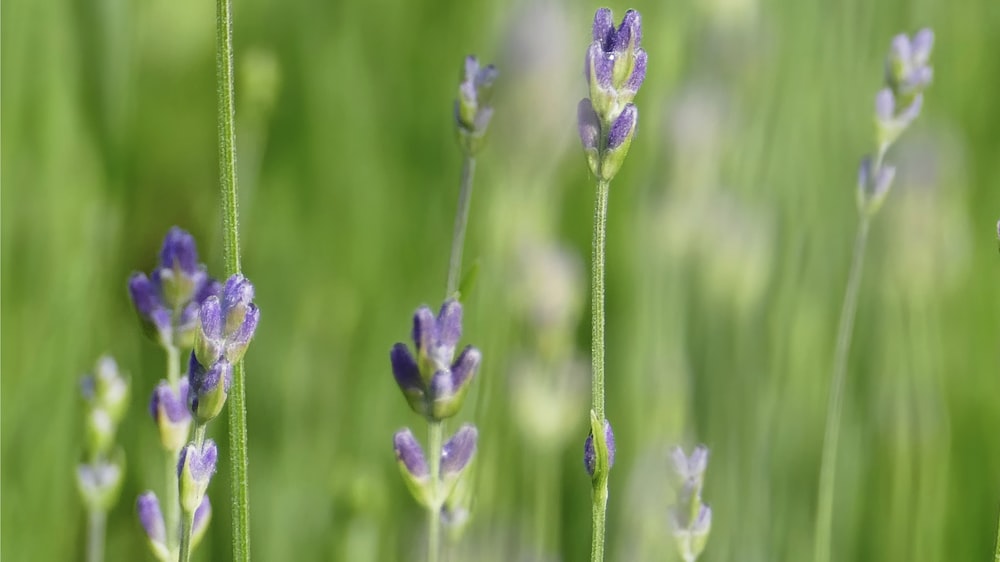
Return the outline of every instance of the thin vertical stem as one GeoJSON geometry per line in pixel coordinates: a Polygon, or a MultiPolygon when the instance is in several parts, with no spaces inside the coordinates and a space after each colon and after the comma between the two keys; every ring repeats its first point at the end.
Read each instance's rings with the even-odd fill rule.
{"type": "Polygon", "coordinates": [[[189,562],[191,551],[191,543],[193,531],[193,518],[194,514],[185,512],[183,515],[182,520],[180,547],[178,558],[178,562],[189,562]]]}
{"type": "Polygon", "coordinates": [[[462,260],[466,230],[469,212],[474,172],[476,163],[474,156],[465,153],[463,161],[460,190],[456,212],[448,274],[446,298],[452,298],[459,287],[462,271],[462,260]]]}
{"type": "Polygon", "coordinates": [[[996,543],[995,548],[995,562],[1000,562],[1000,519],[998,519],[998,530],[996,543]]]}
{"type": "Polygon", "coordinates": [[[441,498],[440,479],[440,465],[443,442],[443,421],[429,421],[428,436],[428,442],[429,470],[431,482],[431,493],[432,497],[428,509],[428,562],[438,562],[440,558],[440,513],[445,498],[441,498]]]}
{"type": "MultiPolygon", "coordinates": [[[[220,164],[220,185],[223,214],[224,246],[224,257],[227,277],[240,272],[237,183],[235,147],[235,118],[232,34],[232,0],[217,0],[217,59],[219,148],[220,164]]],[[[229,429],[230,451],[232,456],[231,471],[232,520],[233,524],[233,559],[239,562],[249,561],[249,499],[247,434],[245,396],[245,380],[242,359],[234,367],[232,384],[229,397],[229,429]]]]}
{"type": "MultiPolygon", "coordinates": [[[[606,231],[609,185],[608,180],[598,179],[594,218],[592,257],[592,409],[603,425],[605,418],[605,387],[604,383],[605,329],[605,273],[606,231]]],[[[605,523],[608,492],[608,479],[606,474],[595,474],[595,481],[593,493],[593,529],[591,562],[601,562],[604,558],[605,523]]]]}
{"type": "Polygon", "coordinates": [[[106,529],[106,521],[107,515],[105,510],[92,508],[88,510],[88,530],[87,553],[87,562],[103,562],[104,558],[104,553],[106,529]]]}
{"type": "Polygon", "coordinates": [[[815,532],[816,538],[814,558],[816,562],[829,562],[831,555],[832,521],[838,442],[846,372],[867,242],[870,218],[863,212],[857,230],[848,282],[841,312],[831,380],[820,475],[816,528],[815,532]]]}
{"type": "MultiPolygon", "coordinates": [[[[166,532],[166,545],[169,552],[173,552],[178,545],[178,533],[180,522],[180,512],[177,474],[178,450],[164,450],[164,472],[165,476],[164,503],[166,532]]],[[[181,373],[180,366],[180,350],[174,346],[166,346],[167,358],[167,379],[173,391],[178,391],[181,373]]]]}

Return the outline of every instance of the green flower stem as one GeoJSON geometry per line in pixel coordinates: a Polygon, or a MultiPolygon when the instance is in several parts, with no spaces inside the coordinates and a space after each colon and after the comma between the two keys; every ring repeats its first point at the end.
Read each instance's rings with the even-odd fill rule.
{"type": "MultiPolygon", "coordinates": [[[[605,274],[606,230],[609,189],[609,180],[598,179],[594,218],[592,257],[592,348],[592,409],[602,423],[605,419],[604,353],[605,349],[605,274]]],[[[604,557],[605,522],[608,493],[607,474],[595,475],[593,498],[593,532],[591,558],[592,562],[602,562],[604,557]]]]}
{"type": "Polygon", "coordinates": [[[995,562],[1000,562],[1000,520],[998,520],[998,528],[997,539],[995,547],[995,562]]]}
{"type": "Polygon", "coordinates": [[[473,179],[476,162],[474,156],[465,152],[462,170],[460,190],[456,213],[448,275],[446,298],[452,298],[458,290],[462,272],[462,258],[472,190],[473,179]]]}
{"type": "Polygon", "coordinates": [[[179,562],[189,562],[191,551],[191,542],[192,538],[194,513],[185,512],[183,515],[181,534],[180,549],[178,559],[179,562]]]}
{"type": "Polygon", "coordinates": [[[428,509],[428,562],[438,562],[440,558],[440,512],[446,498],[441,497],[440,478],[440,464],[443,442],[443,421],[429,421],[428,444],[429,469],[431,485],[431,500],[428,509]]]}
{"type": "MultiPolygon", "coordinates": [[[[180,527],[180,511],[177,472],[177,464],[179,456],[179,450],[164,450],[164,470],[165,478],[164,501],[166,533],[166,545],[168,552],[173,553],[178,546],[176,530],[180,527]]],[[[167,346],[166,350],[167,356],[167,380],[173,390],[178,390],[181,373],[180,366],[180,350],[174,346],[167,346]]]]}
{"type": "Polygon", "coordinates": [[[103,510],[98,508],[92,508],[88,510],[88,523],[87,562],[102,562],[104,558],[107,513],[103,510]]]}
{"type": "Polygon", "coordinates": [[[829,562],[831,554],[832,523],[837,452],[845,379],[851,341],[870,222],[870,215],[862,213],[857,230],[847,288],[841,311],[830,389],[819,482],[818,503],[815,534],[816,538],[814,558],[816,562],[829,562]]]}
{"type": "MultiPolygon", "coordinates": [[[[220,185],[223,214],[224,246],[224,258],[227,277],[240,272],[236,159],[235,154],[235,126],[234,79],[232,37],[232,0],[217,0],[217,59],[219,150],[220,164],[220,185]]],[[[229,434],[231,458],[231,494],[233,533],[233,559],[238,562],[249,561],[249,504],[248,461],[244,371],[242,360],[234,364],[232,384],[229,397],[229,434]]]]}

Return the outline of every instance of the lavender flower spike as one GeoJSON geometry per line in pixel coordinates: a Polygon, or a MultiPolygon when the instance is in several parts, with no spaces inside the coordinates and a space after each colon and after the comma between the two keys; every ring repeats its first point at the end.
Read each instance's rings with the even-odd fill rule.
{"type": "Polygon", "coordinates": [[[481,68],[475,56],[471,55],[465,58],[463,77],[459,87],[454,109],[459,142],[468,155],[473,155],[480,149],[494,110],[490,104],[493,85],[498,75],[496,67],[491,64],[481,68]]]}
{"type": "Polygon", "coordinates": [[[436,318],[428,307],[421,307],[414,315],[412,335],[417,353],[415,358],[405,344],[397,343],[389,353],[394,376],[408,403],[415,412],[432,420],[440,420],[453,416],[460,408],[465,395],[481,361],[481,354],[475,347],[467,346],[455,360],[454,353],[462,332],[462,308],[459,302],[453,299],[445,302],[436,318]]]}

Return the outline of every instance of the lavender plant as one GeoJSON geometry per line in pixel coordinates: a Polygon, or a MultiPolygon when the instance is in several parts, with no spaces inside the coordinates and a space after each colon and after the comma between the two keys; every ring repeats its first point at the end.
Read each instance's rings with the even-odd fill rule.
{"type": "Polygon", "coordinates": [[[164,451],[165,483],[162,493],[164,513],[160,511],[159,500],[152,491],[144,493],[139,500],[139,515],[147,534],[152,552],[161,560],[176,560],[180,551],[181,519],[177,474],[177,463],[182,447],[187,443],[191,425],[191,416],[187,406],[189,387],[188,377],[182,377],[180,358],[182,352],[192,348],[198,326],[201,305],[220,289],[218,282],[209,276],[204,265],[199,263],[194,237],[177,226],[168,231],[161,248],[159,264],[150,274],[134,273],[128,283],[130,295],[145,332],[164,349],[166,356],[166,377],[155,387],[150,403],[150,411],[159,431],[160,443],[164,451]],[[158,524],[154,522],[157,513],[166,517],[158,524]],[[161,529],[163,533],[150,533],[151,529],[161,529]]]}
{"type": "Polygon", "coordinates": [[[929,61],[935,37],[930,29],[923,29],[911,37],[901,33],[893,39],[885,65],[885,86],[876,93],[874,106],[875,128],[875,153],[864,158],[858,168],[857,203],[860,216],[856,234],[851,266],[840,318],[830,389],[819,482],[814,555],[816,562],[829,562],[831,555],[831,541],[836,462],[846,369],[870,224],[887,196],[895,174],[895,168],[884,161],[888,150],[901,134],[918,116],[923,104],[923,93],[932,80],[933,72],[929,61]]]}
{"type": "Polygon", "coordinates": [[[253,303],[254,287],[241,275],[232,275],[223,287],[207,275],[204,265],[199,264],[193,236],[174,226],[167,234],[160,255],[160,264],[149,277],[141,273],[133,274],[129,282],[130,292],[140,318],[148,333],[165,349],[167,356],[167,377],[154,389],[149,410],[158,427],[161,445],[165,453],[166,483],[162,511],[159,499],[153,491],[144,492],[138,499],[137,510],[153,553],[161,560],[188,560],[192,549],[203,535],[210,519],[211,507],[205,492],[217,462],[217,448],[213,441],[206,438],[207,424],[220,413],[232,386],[233,366],[241,360],[254,333],[259,319],[259,311],[253,303]],[[182,350],[188,352],[187,375],[181,377],[179,356],[182,350]],[[194,425],[193,441],[188,442],[193,421],[194,425]]]}
{"type": "Polygon", "coordinates": [[[609,470],[613,462],[613,435],[610,422],[605,417],[604,363],[605,341],[604,335],[605,245],[609,185],[623,163],[635,133],[638,113],[632,101],[645,78],[647,55],[641,47],[641,16],[635,9],[627,11],[619,26],[615,28],[611,9],[603,8],[596,11],[593,27],[593,40],[585,57],[585,71],[591,95],[578,104],[578,129],[589,166],[597,181],[593,234],[592,262],[592,387],[591,433],[585,444],[585,464],[593,483],[593,534],[591,558],[594,562],[603,560],[609,470]]]}
{"type": "Polygon", "coordinates": [[[478,433],[474,425],[465,424],[444,444],[444,421],[458,412],[481,361],[480,351],[467,345],[456,359],[454,354],[462,333],[462,306],[457,299],[463,296],[459,283],[476,154],[482,145],[493,111],[489,102],[493,85],[498,73],[493,64],[481,68],[475,56],[467,56],[454,110],[458,139],[464,155],[460,192],[451,249],[445,301],[436,317],[428,306],[420,307],[414,315],[412,335],[416,358],[404,343],[397,343],[389,354],[395,379],[412,410],[428,421],[428,447],[427,456],[409,428],[398,431],[394,437],[395,454],[404,480],[417,502],[428,510],[428,562],[437,562],[440,557],[440,538],[442,522],[458,528],[468,520],[468,510],[463,501],[468,497],[467,489],[455,493],[465,469],[475,453],[478,433]]]}
{"type": "Polygon", "coordinates": [[[105,530],[108,512],[118,499],[125,469],[125,455],[121,448],[114,443],[117,429],[127,409],[129,392],[129,380],[120,372],[116,363],[110,356],[102,356],[97,362],[94,372],[84,376],[81,381],[81,392],[86,405],[85,420],[85,444],[84,461],[77,466],[76,472],[78,488],[87,513],[88,524],[86,558],[87,562],[98,562],[104,559],[105,530]]]}
{"type": "Polygon", "coordinates": [[[709,451],[704,445],[698,445],[688,457],[680,447],[674,447],[670,453],[674,478],[673,485],[676,496],[676,501],[669,511],[669,516],[679,554],[685,562],[694,562],[704,550],[711,529],[711,509],[702,502],[701,494],[704,482],[704,474],[707,464],[709,451]]]}

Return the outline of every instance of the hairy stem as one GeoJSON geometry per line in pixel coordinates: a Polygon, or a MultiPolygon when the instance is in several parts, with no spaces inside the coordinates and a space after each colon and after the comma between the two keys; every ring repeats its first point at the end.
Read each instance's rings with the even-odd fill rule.
{"type": "Polygon", "coordinates": [[[445,498],[441,498],[440,477],[440,465],[443,442],[443,421],[430,421],[428,431],[428,442],[429,470],[431,482],[431,501],[428,510],[428,551],[427,562],[438,562],[440,558],[440,514],[445,498]]]}
{"type": "Polygon", "coordinates": [[[995,562],[1000,562],[1000,520],[998,520],[998,530],[997,539],[995,547],[995,562]]]}
{"type": "Polygon", "coordinates": [[[460,191],[456,212],[448,274],[446,298],[452,298],[458,290],[462,272],[462,258],[472,190],[473,179],[476,162],[473,156],[466,153],[463,160],[460,191]]]}
{"type": "MultiPolygon", "coordinates": [[[[232,38],[232,0],[217,0],[217,60],[220,185],[223,214],[224,246],[224,257],[227,277],[240,272],[237,183],[235,148],[235,126],[234,81],[232,38]]],[[[234,364],[232,384],[229,397],[229,436],[232,459],[231,468],[231,496],[233,531],[233,559],[238,562],[249,561],[249,504],[248,461],[244,371],[242,360],[234,364]]]]}
{"type": "MultiPolygon", "coordinates": [[[[605,330],[605,273],[606,231],[609,185],[608,180],[598,179],[594,216],[592,258],[592,277],[591,281],[592,297],[592,409],[602,424],[605,419],[605,386],[604,382],[605,330]]],[[[597,474],[593,494],[593,529],[591,558],[592,562],[602,562],[604,557],[605,520],[608,493],[607,474],[597,474]]]]}
{"type": "Polygon", "coordinates": [[[87,562],[103,562],[104,558],[104,553],[107,515],[104,510],[95,508],[88,509],[87,562]]]}
{"type": "Polygon", "coordinates": [[[830,389],[819,482],[818,502],[815,535],[816,539],[814,556],[815,562],[829,562],[831,555],[832,522],[837,454],[844,385],[862,272],[870,219],[867,214],[862,214],[857,230],[848,282],[841,312],[830,389]]]}
{"type": "MultiPolygon", "coordinates": [[[[180,511],[177,472],[177,464],[180,450],[164,450],[164,469],[165,477],[164,502],[166,534],[166,545],[169,552],[174,552],[178,545],[178,534],[180,523],[180,511]]],[[[181,374],[180,369],[180,349],[169,345],[166,349],[167,357],[167,379],[173,391],[178,391],[181,374]]]]}

